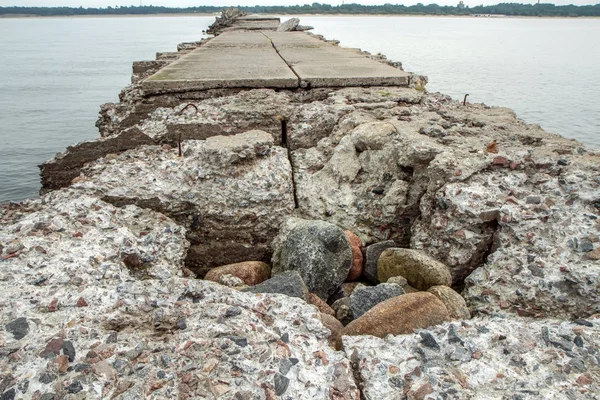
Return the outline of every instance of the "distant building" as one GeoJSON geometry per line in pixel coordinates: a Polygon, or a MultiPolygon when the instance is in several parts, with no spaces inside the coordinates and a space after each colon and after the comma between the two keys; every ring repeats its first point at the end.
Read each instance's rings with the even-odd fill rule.
{"type": "Polygon", "coordinates": [[[463,0],[460,0],[457,6],[458,9],[464,9],[465,7],[463,0]]]}

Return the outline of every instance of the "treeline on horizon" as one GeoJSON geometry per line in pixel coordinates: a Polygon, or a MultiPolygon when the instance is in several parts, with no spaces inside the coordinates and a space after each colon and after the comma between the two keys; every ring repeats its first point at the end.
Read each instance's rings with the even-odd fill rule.
{"type": "MultiPolygon", "coordinates": [[[[566,17],[600,16],[600,4],[579,6],[571,5],[559,6],[547,3],[537,4],[501,3],[496,5],[471,7],[465,6],[440,6],[436,4],[425,5],[420,3],[410,6],[388,4],[378,5],[345,4],[333,6],[327,4],[313,3],[304,5],[288,6],[238,6],[241,10],[251,13],[290,14],[388,14],[421,15],[464,15],[483,14],[517,16],[566,17]]],[[[0,7],[0,15],[71,16],[100,15],[141,15],[164,14],[197,13],[219,13],[224,8],[215,6],[202,6],[183,8],[177,8],[148,5],[150,6],[135,6],[98,8],[44,7],[0,7]]]]}

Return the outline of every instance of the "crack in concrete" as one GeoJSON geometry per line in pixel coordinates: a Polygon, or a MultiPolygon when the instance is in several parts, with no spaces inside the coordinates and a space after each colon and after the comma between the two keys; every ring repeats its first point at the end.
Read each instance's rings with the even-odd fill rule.
{"type": "Polygon", "coordinates": [[[301,78],[292,66],[281,54],[275,45],[272,39],[270,38],[261,31],[260,33],[268,39],[276,53],[288,67],[295,76],[297,77],[298,87],[301,87],[301,78]]]}

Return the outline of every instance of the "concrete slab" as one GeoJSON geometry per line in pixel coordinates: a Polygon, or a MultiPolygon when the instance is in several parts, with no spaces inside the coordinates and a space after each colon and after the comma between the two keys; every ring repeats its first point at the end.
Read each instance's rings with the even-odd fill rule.
{"type": "Polygon", "coordinates": [[[259,32],[235,31],[221,34],[195,50],[166,66],[143,82],[142,87],[147,94],[152,94],[224,88],[271,88],[290,89],[300,87],[390,86],[406,86],[409,82],[409,74],[393,67],[370,59],[353,49],[344,49],[317,39],[302,32],[281,32],[263,31],[259,32]]]}
{"type": "Polygon", "coordinates": [[[241,36],[236,31],[220,35],[206,44],[175,61],[147,79],[142,83],[142,87],[147,94],[182,92],[220,88],[295,88],[299,86],[298,78],[277,53],[267,38],[259,33],[245,32],[241,36]]]}
{"type": "Polygon", "coordinates": [[[272,42],[281,56],[301,79],[301,87],[371,86],[406,86],[409,82],[409,74],[396,68],[370,59],[351,49],[345,49],[322,41],[301,32],[289,32],[285,33],[271,32],[263,32],[272,42]]]}

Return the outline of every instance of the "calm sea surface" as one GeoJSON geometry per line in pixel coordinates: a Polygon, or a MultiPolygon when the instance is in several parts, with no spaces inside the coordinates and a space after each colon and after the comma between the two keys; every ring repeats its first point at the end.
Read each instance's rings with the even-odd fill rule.
{"type": "MultiPolygon", "coordinates": [[[[442,91],[460,100],[465,93],[470,93],[469,101],[511,107],[527,122],[538,123],[547,130],[577,139],[590,146],[600,147],[600,52],[594,45],[600,35],[600,19],[499,19],[406,17],[302,17],[302,24],[314,25],[316,33],[340,40],[342,45],[386,54],[390,59],[403,62],[405,69],[430,76],[429,91],[442,91]]],[[[199,39],[214,17],[140,17],[136,18],[24,19],[0,19],[0,158],[0,202],[35,197],[39,189],[38,165],[69,145],[99,136],[94,125],[101,102],[116,102],[120,89],[129,83],[132,61],[154,59],[155,51],[174,51],[177,43],[199,39]]]]}

